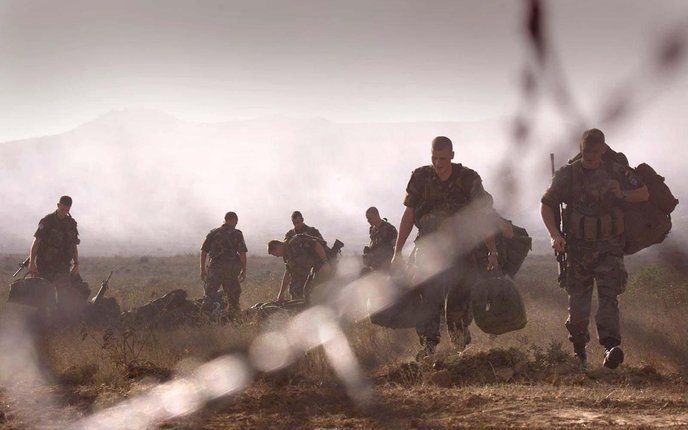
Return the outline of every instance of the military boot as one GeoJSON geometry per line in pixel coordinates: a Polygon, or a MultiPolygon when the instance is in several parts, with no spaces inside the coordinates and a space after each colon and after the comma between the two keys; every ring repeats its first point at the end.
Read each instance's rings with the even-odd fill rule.
{"type": "Polygon", "coordinates": [[[585,344],[581,345],[574,345],[574,354],[577,359],[579,363],[579,369],[584,372],[588,370],[588,364],[586,346],[585,344]]]}
{"type": "Polygon", "coordinates": [[[603,362],[603,366],[612,369],[616,369],[619,365],[623,363],[624,359],[624,353],[620,346],[615,346],[610,348],[605,351],[604,361],[603,362]]]}
{"type": "Polygon", "coordinates": [[[431,359],[434,356],[437,344],[437,342],[433,341],[427,341],[427,340],[423,342],[423,348],[416,354],[415,359],[418,362],[420,362],[431,359]]]}

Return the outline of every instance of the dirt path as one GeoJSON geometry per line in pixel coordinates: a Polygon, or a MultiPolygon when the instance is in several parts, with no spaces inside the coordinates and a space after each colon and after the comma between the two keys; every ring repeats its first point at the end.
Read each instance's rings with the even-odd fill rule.
{"type": "MultiPolygon", "coordinates": [[[[602,383],[583,386],[568,385],[506,383],[443,388],[427,385],[408,387],[386,384],[375,387],[371,400],[365,405],[354,405],[341,388],[288,385],[275,387],[259,383],[237,397],[220,401],[191,416],[162,424],[160,428],[178,430],[204,429],[213,430],[254,429],[443,429],[466,428],[606,428],[688,428],[688,398],[685,384],[666,383],[632,387],[602,383]]],[[[97,393],[89,389],[89,399],[75,397],[60,409],[47,410],[36,405],[43,413],[43,419],[35,421],[30,417],[15,413],[16,404],[0,396],[3,415],[0,425],[1,429],[63,428],[69,420],[89,413],[96,397],[112,397],[113,393],[97,393]]]]}
{"type": "Polygon", "coordinates": [[[353,406],[344,394],[335,390],[286,387],[275,389],[264,387],[251,389],[233,402],[195,416],[161,426],[173,429],[245,429],[249,428],[266,429],[441,429],[466,428],[599,428],[688,428],[688,404],[684,387],[668,386],[639,388],[622,388],[610,386],[584,387],[503,384],[499,385],[455,388],[424,387],[410,388],[389,385],[376,388],[373,402],[362,408],[353,406]]]}

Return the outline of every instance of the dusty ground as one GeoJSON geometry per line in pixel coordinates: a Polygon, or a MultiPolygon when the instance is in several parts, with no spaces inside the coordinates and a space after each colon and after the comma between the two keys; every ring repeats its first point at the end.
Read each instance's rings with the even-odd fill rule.
{"type": "MultiPolygon", "coordinates": [[[[296,365],[289,377],[263,376],[245,391],[233,397],[216,401],[197,413],[162,424],[159,428],[178,429],[321,429],[351,429],[558,428],[688,428],[688,318],[688,285],[685,267],[672,268],[655,259],[629,259],[630,276],[629,289],[620,299],[628,362],[617,372],[606,372],[595,369],[587,376],[574,369],[564,328],[566,297],[553,283],[555,268],[549,256],[529,258],[517,281],[528,309],[529,323],[525,329],[492,339],[474,329],[474,342],[463,355],[453,355],[446,339],[441,345],[442,367],[408,365],[418,347],[413,332],[385,330],[367,323],[348,328],[350,342],[373,385],[372,396],[360,405],[353,402],[332,375],[326,360],[315,356],[296,365]]],[[[54,382],[74,367],[94,368],[93,374],[64,384],[46,383],[34,386],[18,379],[0,389],[0,429],[64,428],[79,419],[147,390],[151,381],[125,377],[121,369],[122,357],[101,347],[97,332],[82,340],[78,331],[61,333],[44,346],[54,382]],[[23,396],[9,395],[19,389],[23,396]]],[[[111,293],[127,306],[135,306],[175,288],[186,288],[193,297],[201,293],[195,270],[195,255],[166,258],[84,258],[84,275],[93,286],[112,267],[122,268],[113,278],[111,293]]],[[[144,347],[139,357],[171,371],[180,360],[191,358],[202,361],[239,347],[253,336],[253,328],[217,326],[142,334],[138,341],[144,347]]],[[[255,259],[242,298],[242,307],[273,298],[281,273],[280,263],[269,259],[255,259]]],[[[0,259],[2,284],[6,284],[15,256],[0,259]]],[[[592,364],[598,366],[602,351],[593,341],[589,347],[592,364]]],[[[7,291],[0,285],[0,301],[4,301],[7,291]]]]}

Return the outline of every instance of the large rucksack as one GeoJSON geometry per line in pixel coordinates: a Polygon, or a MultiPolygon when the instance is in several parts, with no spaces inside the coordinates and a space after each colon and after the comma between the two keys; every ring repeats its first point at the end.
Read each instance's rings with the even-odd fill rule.
{"type": "Polygon", "coordinates": [[[506,253],[505,259],[502,263],[502,271],[507,275],[514,278],[517,273],[520,269],[524,261],[528,254],[532,249],[532,239],[524,228],[515,225],[509,221],[513,230],[513,237],[509,238],[503,238],[504,246],[506,253]]]}
{"type": "Polygon", "coordinates": [[[625,233],[624,231],[625,241],[624,254],[630,255],[650,246],[663,242],[672,228],[671,215],[678,202],[665,182],[665,178],[661,176],[651,167],[645,163],[641,163],[635,170],[638,177],[648,187],[649,198],[647,202],[627,204],[624,215],[625,233]]]}

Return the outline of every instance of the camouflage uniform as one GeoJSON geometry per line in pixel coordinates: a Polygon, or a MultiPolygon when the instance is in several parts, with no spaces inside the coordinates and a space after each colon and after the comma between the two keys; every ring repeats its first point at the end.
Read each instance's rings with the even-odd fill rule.
{"type": "Polygon", "coordinates": [[[563,215],[567,244],[567,277],[564,285],[569,297],[568,316],[566,327],[570,335],[569,340],[578,348],[584,347],[590,339],[588,328],[591,310],[593,280],[597,286],[598,308],[595,319],[600,343],[608,349],[621,344],[618,303],[617,296],[625,290],[627,275],[623,259],[623,213],[619,201],[610,190],[610,180],[619,181],[622,190],[638,189],[643,186],[632,169],[608,158],[598,169],[584,169],[580,161],[564,166],[556,172],[551,185],[540,201],[545,205],[555,209],[562,202],[567,205],[563,215]]]}
{"type": "MultiPolygon", "coordinates": [[[[449,222],[462,210],[470,205],[474,208],[492,208],[492,198],[483,188],[482,181],[478,173],[460,164],[452,163],[452,175],[445,181],[440,180],[431,165],[415,169],[407,186],[404,205],[415,210],[415,223],[419,230],[413,257],[414,272],[418,273],[433,266],[432,251],[428,249],[428,244],[420,239],[438,230],[443,223],[449,222]]],[[[456,258],[450,268],[432,276],[422,284],[423,308],[420,313],[422,322],[416,328],[422,345],[433,347],[439,342],[441,313],[444,312],[451,340],[461,348],[471,340],[468,328],[472,320],[470,309],[470,291],[476,279],[475,268],[475,258],[473,252],[465,252],[456,258]]],[[[458,236],[467,237],[476,234],[475,229],[463,228],[458,236]]],[[[465,239],[471,241],[479,241],[479,238],[465,239]]]]}
{"type": "MultiPolygon", "coordinates": [[[[70,272],[70,265],[74,255],[74,249],[80,242],[76,221],[69,215],[61,219],[55,211],[41,219],[34,237],[40,240],[36,256],[36,264],[38,271],[38,276],[51,282],[56,288],[58,305],[65,307],[70,299],[78,292],[72,291],[72,276],[70,272]]],[[[76,281],[82,281],[78,275],[76,281]]]]}
{"type": "Polygon", "coordinates": [[[320,239],[324,241],[324,239],[321,234],[317,228],[313,227],[303,224],[300,229],[293,228],[286,233],[285,236],[284,242],[288,242],[291,239],[298,234],[304,234],[320,239]]]}
{"type": "Polygon", "coordinates": [[[206,297],[213,302],[219,301],[218,291],[221,286],[227,295],[228,309],[238,311],[241,288],[238,278],[242,268],[242,264],[238,253],[246,253],[247,249],[242,232],[225,224],[218,228],[211,230],[202,245],[201,250],[210,256],[210,263],[204,288],[206,297]]]}
{"type": "Polygon", "coordinates": [[[388,271],[394,252],[394,248],[397,235],[397,229],[384,218],[378,226],[370,226],[369,231],[370,239],[370,243],[364,251],[364,262],[367,267],[374,271],[379,270],[388,271]]]}
{"type": "MultiPolygon", "coordinates": [[[[323,264],[315,249],[316,243],[323,243],[316,238],[305,234],[296,234],[289,240],[285,242],[285,247],[283,257],[286,266],[286,270],[290,276],[289,292],[292,299],[298,299],[307,298],[308,292],[306,286],[311,275],[311,271],[317,272],[323,264]]],[[[313,285],[309,285],[308,287],[309,291],[313,285]]]]}

